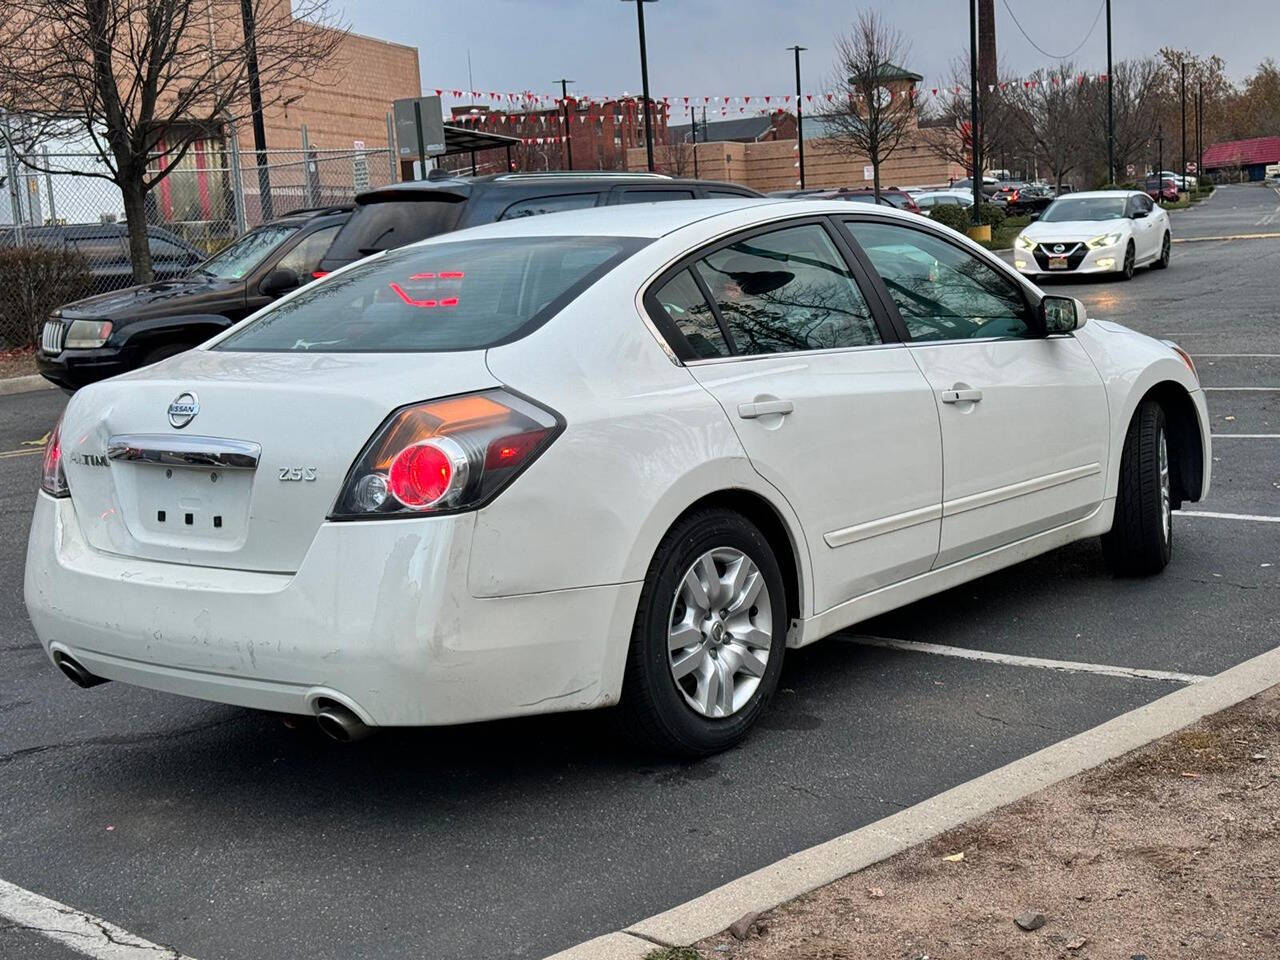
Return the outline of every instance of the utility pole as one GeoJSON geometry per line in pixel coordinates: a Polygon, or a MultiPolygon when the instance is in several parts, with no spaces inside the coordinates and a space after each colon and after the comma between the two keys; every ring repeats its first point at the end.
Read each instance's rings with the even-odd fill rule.
{"type": "Polygon", "coordinates": [[[1198,88],[1197,93],[1196,120],[1197,172],[1198,184],[1205,175],[1203,167],[1203,79],[1197,81],[1198,88]]]}
{"type": "Polygon", "coordinates": [[[656,0],[622,0],[622,2],[632,2],[636,4],[642,80],[642,95],[643,99],[647,165],[649,172],[653,172],[655,168],[654,159],[652,124],[652,116],[647,64],[647,55],[643,7],[646,2],[656,2],[656,0]]]}
{"type": "Polygon", "coordinates": [[[560,83],[562,90],[562,99],[565,141],[567,157],[567,170],[573,171],[571,138],[571,127],[569,109],[569,102],[567,94],[567,84],[575,81],[563,78],[555,82],[560,83]]]}
{"type": "Polygon", "coordinates": [[[808,48],[797,45],[788,48],[794,52],[795,66],[797,137],[799,176],[799,185],[802,190],[805,186],[804,147],[802,111],[802,102],[800,60],[800,53],[808,48]]]}
{"type": "Polygon", "coordinates": [[[247,53],[247,70],[249,86],[249,93],[259,185],[261,221],[273,219],[273,214],[264,122],[256,44],[255,14],[253,7],[254,0],[241,0],[242,21],[247,53]]]}
{"type": "Polygon", "coordinates": [[[693,153],[693,169],[694,179],[698,178],[697,138],[697,119],[696,106],[694,106],[690,114],[691,118],[692,149],[693,153]]]}
{"type": "Polygon", "coordinates": [[[978,132],[979,115],[978,100],[978,53],[976,0],[970,0],[970,56],[971,68],[970,85],[971,105],[970,130],[973,198],[972,223],[977,226],[982,196],[982,171],[978,132]]]}
{"type": "Polygon", "coordinates": [[[1106,8],[1107,60],[1107,145],[1108,167],[1108,183],[1114,185],[1116,181],[1114,155],[1114,123],[1113,90],[1112,35],[1111,0],[1105,0],[1106,8]]]}
{"type": "Polygon", "coordinates": [[[1162,123],[1158,123],[1156,139],[1157,147],[1157,167],[1155,173],[1155,178],[1157,182],[1157,189],[1158,197],[1157,202],[1159,202],[1159,196],[1163,191],[1163,140],[1162,123]]]}
{"type": "Polygon", "coordinates": [[[1180,173],[1183,179],[1183,189],[1186,189],[1187,164],[1186,147],[1186,63],[1183,59],[1180,64],[1181,127],[1181,168],[1180,173]]]}

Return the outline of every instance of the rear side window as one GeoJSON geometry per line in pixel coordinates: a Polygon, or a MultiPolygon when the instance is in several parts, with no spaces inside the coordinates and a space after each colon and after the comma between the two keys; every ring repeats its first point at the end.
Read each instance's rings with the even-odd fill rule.
{"type": "Polygon", "coordinates": [[[725,189],[708,188],[705,195],[709,198],[725,198],[740,199],[751,198],[752,194],[743,193],[725,189]]]}
{"type": "Polygon", "coordinates": [[[663,201],[690,200],[696,199],[692,190],[632,190],[622,192],[617,198],[616,202],[620,204],[635,203],[643,203],[663,201]]]}
{"type": "Polygon", "coordinates": [[[275,352],[424,352],[480,349],[518,339],[542,324],[587,287],[648,242],[634,237],[526,237],[444,242],[393,251],[317,283],[262,314],[216,346],[215,350],[275,352]]]}
{"type": "Polygon", "coordinates": [[[881,193],[881,199],[888,201],[889,204],[900,209],[906,209],[908,200],[907,195],[887,193],[881,193]]]}
{"type": "Polygon", "coordinates": [[[340,232],[326,258],[346,263],[383,251],[448,232],[454,229],[465,206],[461,198],[450,195],[439,199],[390,200],[360,205],[340,232]]]}
{"type": "Polygon", "coordinates": [[[339,230],[340,224],[316,230],[297,243],[277,264],[277,269],[290,269],[304,282],[309,281],[339,230]]]}
{"type": "Polygon", "coordinates": [[[90,261],[98,261],[115,260],[127,256],[125,246],[120,236],[94,236],[90,237],[77,237],[72,241],[76,250],[90,261]]]}
{"type": "Polygon", "coordinates": [[[513,204],[506,209],[499,219],[504,220],[570,210],[592,207],[596,205],[598,197],[597,193],[579,193],[526,199],[513,204]]]}
{"type": "Polygon", "coordinates": [[[658,304],[680,331],[697,357],[702,359],[729,355],[729,349],[714,314],[693,277],[687,269],[679,273],[654,294],[658,304]]]}

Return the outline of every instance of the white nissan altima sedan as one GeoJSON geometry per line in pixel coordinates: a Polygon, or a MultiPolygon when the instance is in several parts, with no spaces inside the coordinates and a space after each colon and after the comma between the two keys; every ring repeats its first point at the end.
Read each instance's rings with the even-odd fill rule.
{"type": "Polygon", "coordinates": [[[112,680],[248,707],[315,716],[333,736],[349,740],[377,726],[446,724],[622,703],[624,723],[644,743],[687,756],[722,750],[744,736],[775,690],[785,653],[856,622],[1081,538],[1100,536],[1118,574],[1153,575],[1170,560],[1173,508],[1208,491],[1211,457],[1205,402],[1190,358],[1176,347],[1102,320],[1086,321],[1079,301],[1044,295],[996,258],[951,231],[897,210],[835,202],[745,200],[658,203],[548,215],[465,230],[375,256],[301,289],[191,352],[78,391],[48,444],[26,561],[25,598],[35,630],[54,663],[81,686],[112,680]]]}

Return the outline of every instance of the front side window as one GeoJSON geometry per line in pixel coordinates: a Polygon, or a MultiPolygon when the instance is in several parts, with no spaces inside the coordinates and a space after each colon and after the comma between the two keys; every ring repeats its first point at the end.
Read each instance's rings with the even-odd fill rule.
{"type": "Polygon", "coordinates": [[[694,265],[708,289],[739,354],[761,354],[863,346],[882,342],[870,310],[849,269],[824,228],[814,223],[753,236],[717,250],[694,265]]]}
{"type": "Polygon", "coordinates": [[[1030,309],[1015,283],[981,260],[966,251],[928,233],[896,225],[851,221],[844,224],[865,252],[885,284],[914,342],[996,337],[1032,337],[1030,309]]]}
{"type": "Polygon", "coordinates": [[[513,204],[506,209],[499,219],[504,220],[570,210],[593,207],[597,204],[597,193],[579,193],[526,199],[513,204]]]}
{"type": "Polygon", "coordinates": [[[397,249],[314,284],[264,312],[213,348],[218,350],[276,352],[425,352],[481,349],[514,340],[530,332],[647,241],[625,237],[557,237],[537,236],[446,242],[397,249]]]}

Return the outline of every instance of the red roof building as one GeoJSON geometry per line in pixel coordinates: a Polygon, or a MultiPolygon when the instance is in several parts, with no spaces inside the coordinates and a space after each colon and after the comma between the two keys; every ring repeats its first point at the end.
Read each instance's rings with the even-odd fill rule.
{"type": "Polygon", "coordinates": [[[1262,137],[1213,144],[1204,150],[1203,163],[1205,170],[1241,169],[1250,179],[1259,180],[1263,179],[1265,167],[1270,164],[1280,164],[1280,137],[1262,137]]]}

